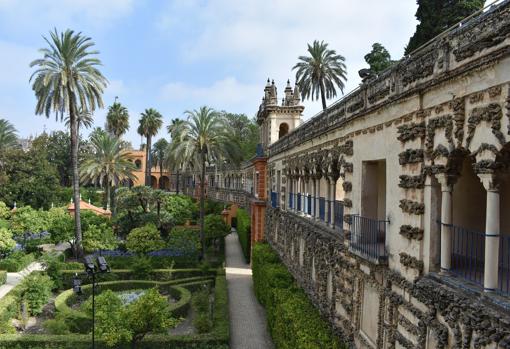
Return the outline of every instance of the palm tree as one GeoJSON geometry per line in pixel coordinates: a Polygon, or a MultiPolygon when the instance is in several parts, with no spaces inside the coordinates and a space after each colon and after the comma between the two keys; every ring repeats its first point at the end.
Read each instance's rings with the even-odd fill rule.
{"type": "Polygon", "coordinates": [[[167,131],[170,135],[172,140],[173,139],[177,137],[177,133],[179,129],[184,122],[184,120],[176,118],[174,118],[173,120],[172,118],[171,124],[167,126],[167,131]]]}
{"type": "Polygon", "coordinates": [[[239,163],[241,156],[239,147],[228,133],[228,129],[224,120],[221,115],[209,107],[204,106],[196,110],[190,111],[186,111],[187,119],[175,128],[175,137],[172,141],[169,147],[169,153],[167,157],[167,163],[171,164],[173,168],[187,168],[199,171],[200,175],[200,234],[202,246],[201,258],[203,258],[205,250],[204,218],[205,206],[205,176],[206,164],[212,164],[219,165],[223,164],[226,159],[234,163],[239,163]]]}
{"type": "Polygon", "coordinates": [[[311,56],[301,56],[297,59],[301,60],[293,68],[293,70],[297,69],[296,76],[296,80],[301,92],[301,96],[303,100],[311,97],[312,101],[321,98],[323,109],[326,109],[326,99],[336,97],[336,85],[343,94],[344,83],[347,79],[346,74],[345,58],[341,55],[337,54],[335,50],[328,49],[328,44],[315,40],[312,45],[308,44],[308,52],[311,56]]]}
{"type": "Polygon", "coordinates": [[[59,34],[56,29],[50,33],[50,39],[43,37],[49,47],[39,50],[44,56],[31,62],[30,67],[37,67],[29,79],[34,81],[32,87],[37,100],[35,113],[39,115],[43,114],[48,118],[53,110],[57,119],[63,120],[65,115],[69,115],[70,123],[71,147],[71,156],[73,179],[73,194],[75,209],[75,256],[82,256],[82,238],[80,214],[80,190],[78,162],[78,111],[81,109],[92,113],[95,109],[103,107],[102,94],[107,85],[107,81],[98,68],[102,64],[96,56],[99,52],[91,49],[94,45],[90,38],[69,29],[59,34]]]}
{"type": "MultiPolygon", "coordinates": [[[[77,132],[79,137],[79,130],[81,126],[83,126],[88,129],[92,126],[94,122],[92,113],[86,110],[83,110],[83,108],[80,108],[77,114],[77,132]]],[[[66,127],[70,127],[70,118],[68,114],[65,118],[65,125],[66,127]]]]}
{"type": "Polygon", "coordinates": [[[151,184],[151,169],[152,165],[151,152],[151,145],[152,137],[156,135],[161,127],[163,123],[162,116],[159,112],[152,108],[146,110],[141,114],[141,118],[139,120],[138,134],[145,136],[147,140],[146,145],[146,158],[145,181],[145,185],[147,186],[151,184]]]}
{"type": "Polygon", "coordinates": [[[0,119],[0,151],[9,148],[13,148],[18,146],[17,137],[17,131],[13,125],[9,121],[4,119],[0,119]]]}
{"type": "Polygon", "coordinates": [[[152,150],[152,154],[151,154],[155,162],[159,167],[160,171],[160,182],[159,189],[163,189],[161,185],[161,179],[163,175],[164,160],[165,158],[166,151],[168,147],[168,142],[163,138],[155,142],[152,150]]]}
{"type": "Polygon", "coordinates": [[[135,177],[133,173],[136,168],[132,161],[132,154],[123,148],[121,140],[115,136],[105,133],[103,134],[98,134],[91,138],[92,154],[83,162],[80,172],[80,176],[82,183],[96,183],[105,188],[106,194],[106,202],[110,201],[110,207],[113,208],[113,203],[114,199],[110,189],[124,180],[133,180],[135,177]]]}
{"type": "Polygon", "coordinates": [[[129,128],[129,114],[127,108],[118,102],[114,102],[109,108],[107,116],[106,126],[106,130],[111,134],[119,138],[126,133],[129,128]]]}

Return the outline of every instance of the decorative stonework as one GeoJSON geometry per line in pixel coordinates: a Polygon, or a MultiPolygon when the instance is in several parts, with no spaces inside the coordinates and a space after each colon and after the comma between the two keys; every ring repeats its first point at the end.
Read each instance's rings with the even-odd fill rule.
{"type": "Polygon", "coordinates": [[[411,268],[416,270],[421,274],[422,271],[424,266],[423,261],[419,260],[415,257],[411,256],[404,252],[399,253],[400,259],[400,263],[404,266],[408,268],[411,268]]]}
{"type": "Polygon", "coordinates": [[[352,200],[348,198],[344,198],[343,203],[344,203],[344,207],[351,208],[352,208],[352,200]]]}
{"type": "Polygon", "coordinates": [[[352,183],[347,181],[345,181],[342,183],[343,191],[347,193],[352,191],[352,183]]]}
{"type": "Polygon", "coordinates": [[[422,149],[406,149],[405,151],[400,153],[399,156],[399,161],[400,165],[403,165],[415,163],[419,163],[423,162],[424,157],[424,153],[422,149]]]}
{"type": "Polygon", "coordinates": [[[455,129],[454,134],[457,141],[457,147],[461,147],[464,136],[465,109],[465,98],[459,98],[450,102],[450,106],[453,112],[453,121],[455,125],[455,129]]]}
{"type": "Polygon", "coordinates": [[[503,115],[501,105],[497,103],[491,103],[484,107],[478,107],[473,109],[469,118],[468,119],[468,127],[466,142],[468,148],[472,139],[473,139],[476,127],[483,121],[488,122],[491,128],[494,135],[502,145],[506,143],[505,137],[501,131],[501,119],[503,115]]]}
{"type": "Polygon", "coordinates": [[[453,134],[453,115],[442,115],[444,116],[437,117],[433,119],[430,119],[427,125],[427,135],[425,145],[427,157],[431,158],[434,150],[434,138],[436,130],[440,129],[444,129],[446,138],[450,146],[454,147],[452,134],[453,134]]]}
{"type": "Polygon", "coordinates": [[[400,228],[399,234],[410,240],[422,240],[424,232],[423,229],[409,225],[402,225],[400,228]]]}
{"type": "Polygon", "coordinates": [[[406,189],[423,189],[424,185],[425,178],[424,175],[419,175],[415,176],[411,175],[400,175],[399,177],[400,181],[399,183],[399,187],[406,189]]]}
{"type": "Polygon", "coordinates": [[[425,122],[421,122],[419,123],[415,123],[405,124],[397,127],[398,132],[399,136],[396,138],[403,143],[406,142],[411,141],[417,138],[422,138],[425,136],[426,130],[425,122]]]}
{"type": "Polygon", "coordinates": [[[422,203],[416,202],[411,200],[403,199],[400,202],[399,206],[402,210],[403,212],[416,215],[422,215],[424,212],[425,205],[422,203]]]}

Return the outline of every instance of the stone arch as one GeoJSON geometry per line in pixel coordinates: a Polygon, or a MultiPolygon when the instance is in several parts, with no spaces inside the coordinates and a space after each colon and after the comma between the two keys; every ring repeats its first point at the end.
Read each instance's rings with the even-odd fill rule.
{"type": "Polygon", "coordinates": [[[151,181],[150,185],[153,189],[157,189],[158,187],[158,181],[156,177],[152,175],[151,176],[151,181]]]}
{"type": "Polygon", "coordinates": [[[135,160],[135,165],[137,169],[141,169],[142,167],[142,161],[140,159],[136,159],[138,160],[135,160]]]}
{"type": "Polygon", "coordinates": [[[168,176],[161,176],[159,180],[159,188],[165,190],[169,190],[170,188],[170,180],[168,176]]]}
{"type": "Polygon", "coordinates": [[[288,134],[289,130],[289,125],[286,123],[284,122],[279,125],[279,138],[281,138],[288,134]]]}

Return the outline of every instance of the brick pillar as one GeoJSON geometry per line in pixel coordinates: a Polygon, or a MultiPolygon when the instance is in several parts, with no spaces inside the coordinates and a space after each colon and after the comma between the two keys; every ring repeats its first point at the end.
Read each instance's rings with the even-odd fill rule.
{"type": "Polygon", "coordinates": [[[257,198],[252,199],[251,208],[252,213],[251,218],[251,237],[252,247],[257,241],[264,241],[265,213],[267,198],[267,190],[266,186],[267,172],[267,158],[263,157],[258,157],[253,160],[254,169],[257,176],[256,190],[257,198]]]}

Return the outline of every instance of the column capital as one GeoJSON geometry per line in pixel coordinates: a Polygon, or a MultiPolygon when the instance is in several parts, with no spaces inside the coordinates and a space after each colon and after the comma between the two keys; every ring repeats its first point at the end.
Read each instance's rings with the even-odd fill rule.
{"type": "Polygon", "coordinates": [[[479,173],[478,176],[485,189],[490,192],[498,192],[499,190],[499,182],[496,175],[493,173],[479,173]]]}
{"type": "Polygon", "coordinates": [[[443,172],[444,173],[439,173],[435,174],[436,178],[441,185],[441,190],[450,192],[453,190],[453,186],[456,182],[458,178],[458,176],[443,172]]]}

